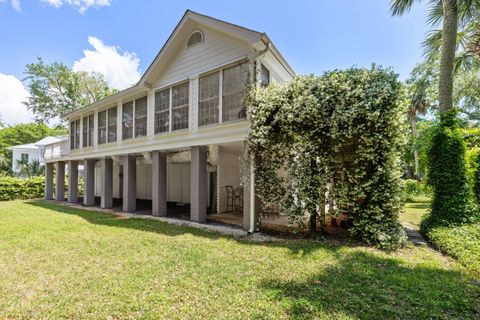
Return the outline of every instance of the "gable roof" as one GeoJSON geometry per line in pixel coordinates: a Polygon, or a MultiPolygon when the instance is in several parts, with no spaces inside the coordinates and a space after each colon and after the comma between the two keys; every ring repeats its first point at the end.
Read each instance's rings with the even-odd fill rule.
{"type": "Polygon", "coordinates": [[[190,24],[199,24],[216,30],[238,39],[244,41],[254,48],[258,52],[265,50],[270,50],[290,75],[294,76],[295,72],[278,50],[274,45],[266,33],[261,32],[250,29],[189,10],[186,11],[174,29],[165,43],[135,86],[130,87],[104,98],[84,107],[62,115],[62,118],[68,118],[68,116],[81,110],[89,109],[109,102],[129,94],[138,93],[151,89],[150,77],[155,69],[159,66],[172,47],[175,47],[176,42],[184,41],[181,39],[176,39],[176,37],[184,28],[190,24]]]}
{"type": "Polygon", "coordinates": [[[68,136],[50,136],[42,139],[34,143],[33,143],[18,145],[7,147],[8,150],[21,149],[26,149],[35,150],[39,149],[43,146],[54,143],[66,140],[68,139],[68,136]]]}

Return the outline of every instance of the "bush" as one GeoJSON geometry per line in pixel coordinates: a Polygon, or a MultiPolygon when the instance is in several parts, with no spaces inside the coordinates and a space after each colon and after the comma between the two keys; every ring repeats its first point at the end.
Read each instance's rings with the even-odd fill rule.
{"type": "Polygon", "coordinates": [[[451,111],[442,116],[441,120],[433,135],[430,147],[428,151],[429,172],[428,173],[428,182],[431,187],[433,192],[433,196],[430,213],[425,218],[422,222],[422,228],[426,233],[432,226],[445,226],[473,221],[476,215],[472,205],[472,199],[465,156],[466,149],[462,134],[458,127],[456,115],[456,111],[451,111]]]}
{"type": "Polygon", "coordinates": [[[399,102],[401,86],[394,71],[373,66],[371,69],[352,68],[345,70],[328,72],[319,77],[311,76],[296,77],[288,83],[270,85],[266,88],[253,91],[249,99],[251,124],[251,129],[248,139],[249,151],[255,157],[256,181],[259,195],[264,203],[281,205],[291,217],[300,220],[310,214],[310,228],[315,231],[316,218],[324,219],[324,208],[330,208],[328,213],[336,216],[347,215],[353,220],[350,230],[352,235],[368,243],[383,249],[391,250],[403,245],[406,239],[405,232],[397,220],[401,205],[401,185],[399,160],[402,145],[405,141],[403,127],[405,111],[399,102]]]}
{"type": "Polygon", "coordinates": [[[35,177],[27,179],[16,178],[12,177],[0,177],[0,201],[12,200],[19,199],[25,199],[42,198],[44,195],[44,191],[45,181],[44,177],[35,177]]]}
{"type": "Polygon", "coordinates": [[[416,180],[408,179],[404,181],[404,202],[430,202],[432,193],[431,189],[427,183],[418,181],[416,180]]]}
{"type": "Polygon", "coordinates": [[[449,227],[433,227],[426,233],[431,242],[441,251],[455,258],[469,269],[480,275],[480,223],[474,224],[466,224],[461,226],[449,227]]]}

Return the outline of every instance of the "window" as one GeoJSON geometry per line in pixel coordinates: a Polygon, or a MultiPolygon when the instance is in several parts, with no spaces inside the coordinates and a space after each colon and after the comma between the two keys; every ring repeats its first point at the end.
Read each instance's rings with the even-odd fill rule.
{"type": "Polygon", "coordinates": [[[82,120],[82,147],[87,147],[88,145],[88,117],[84,117],[82,120]]]}
{"type": "Polygon", "coordinates": [[[155,92],[155,134],[163,132],[169,132],[170,103],[170,88],[155,92]]]}
{"type": "Polygon", "coordinates": [[[270,73],[268,69],[262,64],[261,65],[261,86],[264,87],[269,85],[270,83],[270,73]]]}
{"type": "Polygon", "coordinates": [[[73,122],[70,122],[70,148],[71,150],[75,149],[75,121],[71,121],[73,122]]]}
{"type": "Polygon", "coordinates": [[[134,122],[135,130],[135,137],[137,137],[146,136],[147,130],[147,97],[145,97],[135,100],[135,124],[134,122]]]}
{"type": "Polygon", "coordinates": [[[93,146],[94,136],[94,116],[93,114],[89,116],[88,117],[88,146],[93,146]]]}
{"type": "Polygon", "coordinates": [[[82,146],[85,147],[93,146],[93,142],[94,124],[94,116],[90,115],[83,118],[82,129],[82,133],[83,139],[82,146]]]}
{"type": "Polygon", "coordinates": [[[198,30],[191,34],[187,42],[187,48],[189,48],[195,45],[199,44],[203,42],[203,33],[200,31],[198,30]]]}
{"type": "Polygon", "coordinates": [[[75,120],[70,123],[70,148],[73,149],[78,149],[80,146],[80,120],[75,120]]]}
{"type": "Polygon", "coordinates": [[[122,138],[123,140],[131,138],[133,138],[133,101],[123,104],[122,113],[122,138]]]}
{"type": "Polygon", "coordinates": [[[75,121],[75,147],[76,149],[80,148],[80,121],[79,119],[75,121]]]}
{"type": "Polygon", "coordinates": [[[218,123],[219,119],[219,78],[220,72],[215,72],[215,73],[199,78],[199,125],[201,126],[211,124],[218,123]]]}
{"type": "Polygon", "coordinates": [[[172,131],[177,130],[188,128],[188,119],[189,97],[189,82],[172,87],[172,131]]]}
{"type": "Polygon", "coordinates": [[[247,118],[246,117],[245,91],[248,84],[248,67],[246,62],[223,70],[222,93],[222,118],[223,122],[247,118]]]}
{"type": "Polygon", "coordinates": [[[29,155],[25,153],[21,153],[21,161],[24,162],[28,162],[29,158],[29,155]]]}
{"type": "Polygon", "coordinates": [[[108,109],[108,121],[107,136],[107,140],[110,144],[110,142],[115,142],[117,139],[117,107],[113,107],[113,108],[108,109]]]}
{"type": "Polygon", "coordinates": [[[98,113],[98,144],[102,144],[106,143],[106,128],[107,118],[106,120],[107,115],[107,111],[103,111],[98,113]]]}

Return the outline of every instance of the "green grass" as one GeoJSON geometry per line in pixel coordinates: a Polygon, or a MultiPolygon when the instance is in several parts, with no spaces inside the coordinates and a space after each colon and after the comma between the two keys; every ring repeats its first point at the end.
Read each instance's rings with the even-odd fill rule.
{"type": "Polygon", "coordinates": [[[88,318],[92,319],[105,318],[124,319],[129,318],[216,319],[312,319],[433,319],[478,319],[480,315],[480,287],[477,280],[461,266],[426,247],[409,247],[389,254],[350,242],[336,241],[330,239],[257,244],[249,243],[191,228],[176,226],[147,219],[119,219],[112,215],[70,208],[38,201],[0,202],[0,318],[88,318]]]}
{"type": "Polygon", "coordinates": [[[429,204],[427,203],[406,203],[403,210],[400,215],[400,221],[405,221],[419,229],[422,215],[426,213],[427,209],[429,208],[429,204]]]}

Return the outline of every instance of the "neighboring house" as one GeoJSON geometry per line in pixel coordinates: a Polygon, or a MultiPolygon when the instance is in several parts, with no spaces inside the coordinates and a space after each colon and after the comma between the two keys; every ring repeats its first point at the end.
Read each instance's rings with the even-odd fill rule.
{"type": "Polygon", "coordinates": [[[65,164],[70,170],[68,202],[78,202],[78,164],[83,164],[85,172],[83,203],[90,206],[99,203],[102,208],[121,206],[124,211],[149,210],[156,216],[174,215],[182,208],[187,208],[191,220],[205,222],[209,212],[224,213],[234,211],[242,217],[243,227],[251,232],[255,230],[259,211],[254,192],[254,169],[248,166],[245,143],[249,128],[245,95],[248,84],[258,86],[291,80],[295,73],[265,33],[255,31],[187,10],[163,47],[137,84],[92,104],[62,116],[70,124],[69,141],[50,144],[45,148],[46,174],[46,199],[53,199],[53,169],[56,168],[56,200],[64,200],[64,186],[65,164]],[[242,172],[246,172],[247,182],[242,184],[242,172]]]}
{"type": "Polygon", "coordinates": [[[44,165],[44,155],[45,145],[53,143],[57,143],[63,141],[68,140],[68,137],[58,136],[59,137],[50,136],[42,139],[34,143],[13,146],[6,148],[12,151],[12,171],[18,175],[20,168],[17,163],[22,160],[27,161],[31,164],[35,161],[39,161],[40,165],[44,165]]]}

